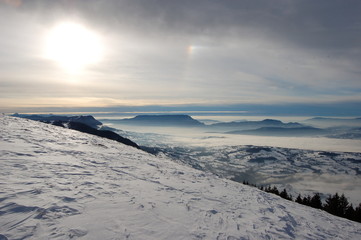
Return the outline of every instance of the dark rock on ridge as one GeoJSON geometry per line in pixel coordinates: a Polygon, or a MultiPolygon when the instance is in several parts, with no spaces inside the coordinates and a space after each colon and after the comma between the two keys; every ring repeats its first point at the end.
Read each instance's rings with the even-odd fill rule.
{"type": "Polygon", "coordinates": [[[59,121],[64,122],[77,122],[85,124],[91,127],[96,128],[102,125],[102,123],[94,118],[94,117],[90,115],[86,116],[71,116],[49,115],[36,115],[20,114],[16,113],[11,116],[29,119],[38,121],[47,122],[59,121]]]}
{"type": "Polygon", "coordinates": [[[91,127],[85,124],[78,122],[66,122],[56,121],[52,123],[53,125],[60,126],[79,131],[81,132],[90,134],[109,139],[122,143],[129,146],[136,147],[134,148],[140,149],[140,147],[134,142],[117,134],[117,133],[107,130],[98,130],[91,127]]]}
{"type": "Polygon", "coordinates": [[[67,117],[69,116],[47,115],[36,115],[18,114],[14,114],[11,116],[24,118],[32,120],[39,121],[51,124],[56,126],[63,127],[94,135],[105,138],[113,140],[124,144],[130,146],[140,149],[140,147],[134,142],[128,139],[121,136],[116,133],[109,130],[98,130],[97,128],[103,124],[90,115],[88,116],[75,116],[67,117]]]}

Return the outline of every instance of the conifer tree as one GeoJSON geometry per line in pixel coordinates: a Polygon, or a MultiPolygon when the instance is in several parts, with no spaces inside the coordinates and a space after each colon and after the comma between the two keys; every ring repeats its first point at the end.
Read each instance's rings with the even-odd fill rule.
{"type": "Polygon", "coordinates": [[[324,210],[330,213],[338,216],[342,216],[342,211],[340,209],[340,197],[337,193],[332,196],[331,195],[326,199],[326,203],[324,207],[324,210]]]}
{"type": "Polygon", "coordinates": [[[295,202],[300,203],[298,204],[303,204],[303,201],[301,195],[299,194],[296,199],[295,202]]]}
{"type": "Polygon", "coordinates": [[[288,200],[292,200],[292,196],[288,194],[286,189],[284,189],[280,194],[281,197],[288,200]]]}
{"type": "Polygon", "coordinates": [[[308,195],[306,196],[302,199],[302,203],[303,205],[310,206],[311,201],[311,197],[312,196],[308,195]]]}
{"type": "Polygon", "coordinates": [[[266,189],[263,191],[270,193],[271,192],[271,188],[272,187],[268,186],[264,188],[266,189]]]}
{"type": "Polygon", "coordinates": [[[340,198],[339,207],[338,213],[339,215],[337,216],[345,216],[347,210],[349,206],[349,203],[347,199],[343,193],[340,198]]]}
{"type": "Polygon", "coordinates": [[[352,220],[359,222],[361,222],[361,202],[358,207],[355,208],[354,217],[354,219],[352,220]]]}
{"type": "Polygon", "coordinates": [[[277,195],[279,195],[279,191],[275,185],[271,190],[271,193],[273,193],[277,195]]]}
{"type": "Polygon", "coordinates": [[[350,204],[348,208],[346,210],[345,214],[345,218],[352,220],[355,220],[355,211],[352,204],[350,204]]]}
{"type": "Polygon", "coordinates": [[[322,205],[321,198],[319,194],[320,193],[316,193],[310,200],[310,206],[314,208],[321,209],[322,209],[322,205]]]}

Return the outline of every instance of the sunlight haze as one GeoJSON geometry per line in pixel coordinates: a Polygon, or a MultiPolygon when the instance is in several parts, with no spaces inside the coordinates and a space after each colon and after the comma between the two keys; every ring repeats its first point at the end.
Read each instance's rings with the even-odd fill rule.
{"type": "Polygon", "coordinates": [[[75,72],[79,71],[88,64],[93,64],[101,61],[102,53],[102,45],[96,35],[92,32],[81,25],[70,22],[64,22],[51,29],[46,38],[46,58],[56,61],[66,70],[70,72],[75,72]]]}
{"type": "Polygon", "coordinates": [[[45,1],[41,0],[17,1],[4,1],[0,2],[0,30],[3,36],[0,40],[0,97],[0,109],[5,112],[24,111],[29,105],[43,111],[44,103],[48,107],[61,108],[145,106],[196,106],[200,108],[212,106],[217,110],[222,111],[229,106],[239,106],[234,110],[241,111],[248,104],[276,106],[288,104],[290,108],[304,104],[317,106],[320,110],[335,105],[354,110],[346,112],[332,111],[336,115],[359,115],[361,103],[360,56],[360,3],[356,1],[263,1],[152,1],[136,0],[108,1],[100,0],[78,1],[45,1]]]}

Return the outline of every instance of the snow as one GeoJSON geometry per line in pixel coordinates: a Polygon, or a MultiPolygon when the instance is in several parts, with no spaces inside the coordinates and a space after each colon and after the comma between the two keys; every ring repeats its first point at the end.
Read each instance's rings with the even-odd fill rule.
{"type": "Polygon", "coordinates": [[[213,147],[209,146],[197,147],[188,146],[176,147],[164,147],[160,148],[161,152],[177,161],[193,166],[198,166],[198,169],[206,169],[216,174],[230,179],[234,179],[241,182],[245,180],[253,184],[262,185],[275,185],[280,189],[287,188],[288,192],[295,196],[299,194],[305,195],[309,194],[312,195],[316,192],[321,193],[321,198],[326,199],[328,194],[343,193],[348,197],[350,202],[356,206],[360,203],[361,189],[361,153],[349,152],[330,152],[285,148],[236,145],[237,146],[225,146],[213,147]]]}
{"type": "Polygon", "coordinates": [[[322,211],[306,207],[244,185],[220,178],[214,175],[196,170],[172,161],[164,157],[156,157],[137,149],[109,140],[67,129],[28,120],[4,116],[0,118],[0,233],[10,239],[192,239],[344,239],[361,239],[361,224],[330,215],[322,211]]]}

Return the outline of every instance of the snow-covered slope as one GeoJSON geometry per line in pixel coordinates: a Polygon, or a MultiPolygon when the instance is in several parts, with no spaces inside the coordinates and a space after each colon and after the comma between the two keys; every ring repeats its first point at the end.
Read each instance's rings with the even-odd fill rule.
{"type": "Polygon", "coordinates": [[[63,128],[23,119],[0,116],[0,233],[10,239],[186,239],[361,239],[361,224],[336,217],[321,211],[309,208],[234,182],[181,165],[164,158],[155,157],[139,150],[109,140],[63,128]]]}
{"type": "Polygon", "coordinates": [[[253,184],[262,185],[274,185],[280,189],[287,188],[288,192],[295,196],[299,194],[305,195],[310,194],[311,196],[318,191],[325,200],[329,194],[344,193],[354,205],[358,206],[361,195],[361,152],[334,152],[272,147],[245,145],[221,146],[185,146],[175,147],[149,148],[156,153],[160,152],[179,162],[185,163],[198,169],[205,169],[220,176],[240,182],[247,181],[253,184]]]}

